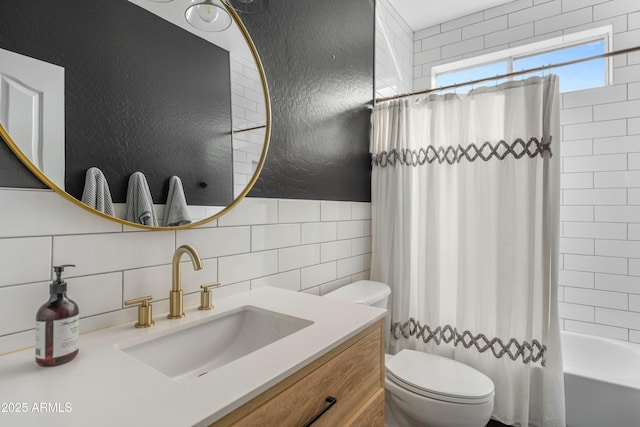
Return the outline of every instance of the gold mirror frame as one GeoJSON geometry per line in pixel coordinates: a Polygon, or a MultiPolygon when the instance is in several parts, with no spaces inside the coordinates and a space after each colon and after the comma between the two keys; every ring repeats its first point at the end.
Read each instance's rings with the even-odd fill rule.
{"type": "Polygon", "coordinates": [[[196,227],[213,221],[230,211],[241,202],[253,187],[259,176],[265,161],[270,141],[271,131],[271,107],[268,87],[263,65],[256,48],[247,30],[235,9],[225,0],[220,0],[239,29],[250,50],[257,67],[262,87],[265,106],[265,136],[260,158],[251,179],[240,194],[228,205],[223,209],[210,217],[186,225],[165,227],[151,226],[130,222],[101,212],[83,203],[59,187],[54,183],[28,159],[9,135],[4,127],[0,122],[0,135],[12,151],[27,168],[41,181],[51,189],[76,205],[106,219],[128,226],[149,230],[163,231],[187,229],[196,227]]]}

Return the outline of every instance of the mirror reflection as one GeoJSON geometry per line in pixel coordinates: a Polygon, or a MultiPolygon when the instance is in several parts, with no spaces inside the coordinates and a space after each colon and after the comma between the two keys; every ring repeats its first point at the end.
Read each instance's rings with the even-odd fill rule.
{"type": "MultiPolygon", "coordinates": [[[[86,2],[70,0],[64,2],[5,0],[0,6],[3,24],[0,28],[0,121],[19,150],[18,156],[48,184],[103,213],[125,220],[150,226],[183,226],[205,220],[231,204],[247,191],[263,161],[268,126],[267,107],[258,65],[236,22],[221,31],[204,31],[188,24],[186,12],[192,1],[113,0],[108,2],[86,2]],[[112,202],[113,210],[108,209],[108,199],[112,202]]],[[[229,15],[219,2],[216,13],[229,15]]]]}

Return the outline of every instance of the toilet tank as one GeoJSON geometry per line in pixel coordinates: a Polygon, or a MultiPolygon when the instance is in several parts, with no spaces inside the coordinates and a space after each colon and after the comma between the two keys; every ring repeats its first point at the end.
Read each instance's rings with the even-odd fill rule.
{"type": "Polygon", "coordinates": [[[366,280],[361,280],[356,282],[349,284],[328,293],[324,295],[325,297],[334,298],[346,301],[388,309],[388,298],[390,294],[390,290],[389,286],[381,282],[366,280]]]}

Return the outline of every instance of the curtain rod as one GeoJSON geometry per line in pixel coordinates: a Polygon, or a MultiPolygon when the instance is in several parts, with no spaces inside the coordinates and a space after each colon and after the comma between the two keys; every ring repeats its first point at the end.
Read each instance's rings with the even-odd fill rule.
{"type": "Polygon", "coordinates": [[[533,72],[544,71],[548,69],[560,67],[593,60],[634,52],[640,50],[640,46],[637,46],[629,48],[623,49],[583,58],[552,64],[532,68],[494,76],[479,79],[466,82],[452,84],[431,89],[428,89],[411,93],[392,96],[383,98],[375,99],[375,103],[387,102],[393,100],[445,90],[465,86],[512,77],[530,73],[533,72]]]}

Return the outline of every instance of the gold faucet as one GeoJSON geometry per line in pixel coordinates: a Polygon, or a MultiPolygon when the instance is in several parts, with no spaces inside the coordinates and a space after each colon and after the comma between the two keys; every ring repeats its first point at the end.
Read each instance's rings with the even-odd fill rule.
{"type": "Polygon", "coordinates": [[[202,270],[202,265],[201,260],[196,250],[191,245],[182,245],[175,250],[172,262],[172,289],[170,292],[170,311],[168,317],[170,319],[176,319],[184,317],[183,306],[183,292],[181,288],[180,275],[180,261],[181,255],[185,253],[189,255],[193,264],[194,270],[202,270]]]}

